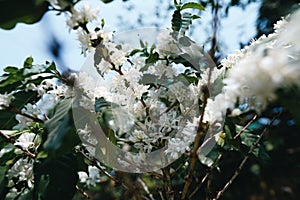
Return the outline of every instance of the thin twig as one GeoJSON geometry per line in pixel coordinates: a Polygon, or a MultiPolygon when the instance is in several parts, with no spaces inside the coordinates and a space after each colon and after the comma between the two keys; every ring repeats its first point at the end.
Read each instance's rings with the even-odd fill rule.
{"type": "Polygon", "coordinates": [[[31,153],[28,149],[24,149],[20,146],[19,145],[15,145],[15,140],[7,135],[1,131],[0,130],[0,135],[5,138],[8,142],[12,144],[17,148],[21,150],[24,154],[34,159],[36,156],[35,154],[31,153]]]}
{"type": "Polygon", "coordinates": [[[201,138],[203,137],[205,133],[207,128],[205,123],[203,121],[205,110],[207,104],[207,100],[209,97],[209,93],[208,89],[206,90],[204,90],[204,96],[203,105],[201,109],[201,114],[199,122],[199,124],[196,137],[195,136],[194,144],[193,148],[191,152],[191,160],[188,173],[186,177],[185,184],[182,193],[181,199],[184,200],[186,199],[189,188],[192,181],[192,174],[196,165],[197,157],[197,151],[200,145],[201,138]]]}
{"type": "Polygon", "coordinates": [[[211,42],[211,49],[209,50],[209,54],[215,63],[216,61],[217,63],[217,57],[216,59],[215,54],[217,47],[217,36],[219,20],[218,14],[219,8],[219,1],[217,0],[216,4],[213,8],[213,22],[212,24],[213,34],[211,42]]]}
{"type": "Polygon", "coordinates": [[[83,197],[87,199],[90,199],[87,193],[77,185],[76,186],[76,190],[80,192],[80,195],[81,193],[83,197]]]}
{"type": "Polygon", "coordinates": [[[163,176],[160,174],[156,172],[145,172],[151,176],[153,176],[159,179],[162,179],[163,176]]]}
{"type": "Polygon", "coordinates": [[[161,191],[158,191],[158,192],[160,196],[161,200],[165,200],[164,199],[163,195],[161,191]]]}
{"type": "Polygon", "coordinates": [[[220,198],[229,187],[234,181],[240,173],[248,159],[249,159],[254,150],[258,145],[265,133],[266,134],[269,130],[269,129],[275,120],[278,116],[277,114],[265,128],[259,136],[257,140],[254,143],[249,150],[247,154],[242,161],[239,166],[236,170],[234,174],[231,178],[225,185],[222,190],[220,190],[217,194],[217,196],[212,200],[216,200],[220,198]]]}
{"type": "Polygon", "coordinates": [[[12,113],[21,115],[30,119],[36,122],[43,123],[44,123],[44,121],[40,119],[25,113],[24,113],[17,109],[12,107],[5,107],[5,109],[12,113]]]}
{"type": "MultiPolygon", "coordinates": [[[[214,168],[219,161],[223,158],[224,153],[220,153],[219,155],[212,166],[211,166],[209,170],[203,178],[201,182],[189,196],[189,199],[191,199],[200,189],[203,185],[204,183],[211,174],[212,173],[214,168]]],[[[257,114],[255,114],[251,120],[243,127],[233,139],[235,140],[236,139],[253,123],[256,119],[257,118],[257,114]]]]}
{"type": "Polygon", "coordinates": [[[209,170],[206,174],[202,179],[200,183],[195,189],[189,196],[188,199],[191,199],[200,189],[203,185],[204,183],[211,174],[216,164],[223,158],[223,154],[222,153],[220,154],[219,155],[212,166],[211,166],[209,170]]]}
{"type": "Polygon", "coordinates": [[[116,178],[103,169],[100,165],[99,167],[98,161],[99,162],[96,158],[92,157],[92,158],[87,155],[80,149],[75,149],[76,152],[78,152],[84,156],[84,158],[85,158],[91,162],[91,164],[98,168],[103,174],[113,181],[120,184],[124,189],[129,190],[127,189],[131,187],[129,187],[123,183],[122,183],[116,178]]]}
{"type": "Polygon", "coordinates": [[[239,137],[252,123],[256,120],[257,116],[257,114],[255,114],[253,118],[245,125],[247,126],[245,126],[235,135],[233,139],[235,139],[239,137]]]}
{"type": "Polygon", "coordinates": [[[143,180],[139,177],[138,176],[137,180],[141,185],[144,190],[151,200],[154,200],[154,198],[152,194],[150,192],[147,186],[143,180]]]}

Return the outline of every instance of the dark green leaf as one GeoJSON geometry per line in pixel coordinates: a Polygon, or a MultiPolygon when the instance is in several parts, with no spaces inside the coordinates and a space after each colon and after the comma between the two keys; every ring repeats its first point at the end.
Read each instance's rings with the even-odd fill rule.
{"type": "Polygon", "coordinates": [[[185,77],[186,80],[190,83],[192,83],[197,84],[198,82],[198,78],[194,76],[190,76],[186,74],[182,73],[181,75],[185,77]]]}
{"type": "Polygon", "coordinates": [[[197,15],[192,15],[192,19],[199,19],[201,17],[197,15]]]}
{"type": "Polygon", "coordinates": [[[201,149],[199,152],[198,157],[201,163],[209,167],[213,166],[213,165],[215,161],[219,155],[220,154],[217,149],[217,146],[213,144],[215,144],[214,138],[210,138],[212,139],[209,139],[207,146],[203,146],[199,149],[201,149]],[[215,146],[211,149],[210,146],[211,144],[215,146]],[[204,152],[202,151],[206,151],[206,149],[210,152],[204,152]]]}
{"type": "Polygon", "coordinates": [[[278,99],[281,104],[286,108],[287,108],[290,113],[292,114],[296,121],[299,126],[300,124],[300,88],[295,86],[291,86],[293,87],[283,89],[279,89],[277,92],[278,99]]]}
{"type": "Polygon", "coordinates": [[[20,89],[24,89],[26,88],[26,84],[31,83],[40,84],[45,78],[46,77],[43,77],[37,76],[37,78],[33,80],[29,80],[25,81],[25,79],[33,75],[37,75],[41,73],[50,73],[50,74],[47,78],[51,78],[55,76],[56,70],[55,64],[53,63],[46,63],[46,65],[32,65],[33,59],[29,56],[24,63],[24,67],[19,69],[15,67],[8,67],[3,70],[8,73],[6,73],[0,77],[0,93],[4,94],[5,93],[9,93],[17,89],[20,90],[20,89]]]}
{"type": "Polygon", "coordinates": [[[248,131],[246,129],[240,136],[242,143],[243,144],[249,147],[253,146],[253,145],[258,138],[259,136],[248,131]]]}
{"type": "Polygon", "coordinates": [[[146,45],[141,39],[139,40],[141,48],[145,48],[146,46],[146,45]]]}
{"type": "Polygon", "coordinates": [[[51,159],[47,159],[40,163],[34,166],[34,174],[35,178],[34,193],[35,198],[40,197],[38,198],[48,200],[57,199],[72,199],[73,196],[76,190],[76,184],[78,180],[77,169],[77,157],[73,154],[65,154],[51,159]]]}
{"type": "Polygon", "coordinates": [[[176,32],[180,32],[179,31],[181,28],[182,21],[181,14],[179,10],[175,10],[172,16],[172,22],[171,20],[172,26],[172,30],[176,32]]]}
{"type": "Polygon", "coordinates": [[[193,2],[189,2],[187,3],[186,3],[181,6],[181,10],[187,9],[190,8],[200,10],[205,10],[205,8],[199,3],[193,2]]]}
{"type": "Polygon", "coordinates": [[[258,158],[259,158],[261,162],[265,164],[270,163],[271,159],[271,158],[264,147],[262,146],[264,145],[260,145],[258,153],[258,158]]]}
{"type": "Polygon", "coordinates": [[[29,24],[35,23],[41,19],[43,15],[48,9],[49,4],[47,1],[31,0],[1,0],[0,3],[0,28],[8,29],[12,29],[19,22],[23,22],[29,24]]]}
{"type": "Polygon", "coordinates": [[[3,71],[9,73],[17,73],[19,69],[17,67],[9,66],[5,68],[4,67],[3,71]]]}
{"type": "Polygon", "coordinates": [[[146,64],[150,65],[153,64],[159,60],[159,55],[156,51],[154,54],[150,54],[150,56],[145,60],[146,64]]]}
{"type": "Polygon", "coordinates": [[[140,83],[145,84],[143,85],[154,84],[152,83],[157,82],[158,78],[159,77],[151,74],[143,74],[142,78],[140,79],[140,83]]]}
{"type": "Polygon", "coordinates": [[[8,166],[0,166],[0,199],[5,199],[6,194],[9,192],[9,188],[7,186],[8,181],[6,176],[5,176],[7,172],[8,168],[8,166]]]}
{"type": "MultiPolygon", "coordinates": [[[[33,91],[24,92],[26,91],[20,91],[14,95],[14,100],[12,101],[9,109],[13,108],[19,110],[20,112],[24,105],[25,105],[29,103],[33,104],[34,102],[35,104],[38,99],[38,95],[37,92],[33,91]]],[[[18,123],[16,119],[15,118],[15,113],[8,110],[0,110],[0,125],[1,129],[12,129],[12,127],[18,123]]]]}
{"type": "Polygon", "coordinates": [[[111,107],[116,107],[117,105],[107,101],[102,97],[100,98],[96,98],[94,107],[96,112],[98,113],[102,112],[101,113],[106,111],[107,109],[111,109],[111,107]]]}
{"type": "Polygon", "coordinates": [[[193,19],[191,14],[189,13],[183,13],[182,16],[181,24],[180,35],[185,35],[185,33],[189,28],[192,23],[192,19],[193,19]]]}
{"type": "Polygon", "coordinates": [[[136,54],[136,53],[143,52],[143,50],[139,49],[134,49],[134,51],[133,49],[129,55],[130,56],[132,56],[136,54]]]}
{"type": "MultiPolygon", "coordinates": [[[[14,148],[12,149],[11,150],[0,157],[0,164],[4,164],[8,161],[11,160],[16,156],[14,152],[15,149],[14,148]]],[[[0,177],[0,181],[1,183],[1,179],[0,177]]]]}
{"type": "Polygon", "coordinates": [[[109,3],[113,1],[114,0],[102,0],[102,2],[107,3],[109,3]]]}
{"type": "Polygon", "coordinates": [[[70,111],[72,104],[72,99],[64,99],[59,102],[55,109],[54,115],[50,120],[45,123],[45,127],[48,131],[48,135],[47,139],[44,144],[44,148],[49,151],[54,151],[58,149],[62,144],[62,141],[63,143],[65,137],[69,131],[71,127],[72,121],[70,117],[70,111]]]}

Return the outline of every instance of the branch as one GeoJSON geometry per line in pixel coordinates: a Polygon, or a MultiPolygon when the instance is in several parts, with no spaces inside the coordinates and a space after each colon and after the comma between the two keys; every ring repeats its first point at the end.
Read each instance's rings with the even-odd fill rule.
{"type": "Polygon", "coordinates": [[[138,176],[137,180],[141,185],[144,190],[151,200],[154,200],[154,198],[152,194],[150,192],[147,186],[144,181],[140,178],[138,176]]]}
{"type": "Polygon", "coordinates": [[[256,120],[257,116],[257,114],[255,114],[253,118],[245,125],[247,126],[245,126],[235,135],[233,139],[235,139],[239,137],[252,123],[256,120]]]}
{"type": "Polygon", "coordinates": [[[211,42],[211,49],[209,50],[209,54],[214,61],[215,62],[217,62],[217,57],[216,59],[215,54],[217,47],[217,37],[218,27],[219,19],[218,15],[219,7],[219,1],[217,0],[216,3],[215,7],[213,7],[213,22],[212,24],[213,34],[211,42]]]}
{"type": "Polygon", "coordinates": [[[211,166],[209,170],[206,174],[202,179],[200,183],[190,195],[189,195],[188,199],[191,199],[200,189],[203,185],[204,183],[211,174],[213,170],[216,165],[223,157],[223,153],[221,153],[215,161],[213,165],[211,166]]]}
{"type": "Polygon", "coordinates": [[[5,107],[5,109],[12,113],[21,115],[30,119],[36,122],[40,123],[44,123],[44,121],[38,118],[22,112],[19,110],[15,108],[11,107],[5,107]]]}
{"type": "MultiPolygon", "coordinates": [[[[223,158],[224,153],[220,153],[219,155],[212,166],[211,166],[209,170],[203,178],[200,183],[195,189],[189,196],[189,199],[191,199],[200,189],[203,185],[204,183],[211,174],[212,173],[214,168],[219,161],[223,158]]],[[[236,134],[234,138],[233,138],[234,140],[238,138],[256,119],[257,117],[257,115],[254,115],[254,117],[239,131],[237,135],[236,134]]]]}
{"type": "Polygon", "coordinates": [[[7,135],[1,131],[0,130],[0,135],[5,138],[8,142],[12,144],[17,148],[21,150],[25,155],[29,156],[29,157],[34,159],[34,158],[37,156],[29,151],[27,150],[29,149],[23,149],[21,146],[13,144],[15,143],[15,140],[7,135]]]}
{"type": "Polygon", "coordinates": [[[84,198],[89,199],[90,199],[87,193],[77,185],[76,184],[76,189],[84,198]]]}
{"type": "Polygon", "coordinates": [[[162,169],[163,175],[164,188],[167,200],[168,199],[174,199],[174,191],[172,189],[172,185],[170,173],[170,167],[166,167],[162,169]]]}
{"type": "Polygon", "coordinates": [[[208,88],[203,90],[204,94],[204,96],[203,105],[201,109],[201,116],[199,122],[199,124],[196,137],[195,138],[194,144],[193,148],[191,152],[191,160],[189,169],[188,173],[186,177],[185,183],[182,194],[181,199],[184,200],[186,199],[189,188],[192,181],[192,174],[195,168],[196,163],[197,159],[197,151],[200,145],[200,141],[204,135],[207,129],[207,127],[205,123],[203,121],[205,110],[207,104],[207,100],[209,97],[209,93],[208,88]]]}
{"type": "Polygon", "coordinates": [[[90,161],[92,165],[96,167],[106,176],[113,181],[121,185],[124,189],[128,190],[129,186],[128,186],[123,183],[122,183],[116,178],[103,169],[100,165],[99,167],[98,161],[99,162],[96,158],[92,157],[92,158],[85,154],[82,149],[78,148],[75,148],[75,150],[78,154],[79,153],[85,157],[83,158],[85,158],[90,161]]]}
{"type": "Polygon", "coordinates": [[[278,116],[277,114],[265,128],[259,136],[257,140],[254,143],[249,150],[247,154],[240,164],[238,168],[236,170],[234,174],[231,178],[225,185],[223,189],[219,191],[217,195],[213,200],[216,200],[220,198],[229,187],[234,181],[240,173],[244,166],[247,161],[254,150],[258,145],[265,133],[266,134],[269,130],[269,129],[275,120],[278,116]]]}

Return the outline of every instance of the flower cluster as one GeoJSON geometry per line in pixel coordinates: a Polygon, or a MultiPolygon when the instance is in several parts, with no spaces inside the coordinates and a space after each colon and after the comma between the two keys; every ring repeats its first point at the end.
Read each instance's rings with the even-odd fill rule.
{"type": "Polygon", "coordinates": [[[88,173],[87,173],[83,171],[78,172],[80,182],[85,184],[89,187],[94,186],[101,181],[100,176],[100,171],[97,167],[93,166],[88,166],[88,173]]]}
{"type": "Polygon", "coordinates": [[[266,107],[269,102],[273,101],[277,98],[276,91],[282,88],[287,88],[294,85],[300,87],[299,48],[299,38],[295,36],[295,33],[300,31],[298,27],[295,24],[299,18],[300,11],[298,11],[287,19],[283,19],[275,24],[275,33],[260,38],[234,55],[230,55],[222,61],[222,65],[229,70],[227,71],[225,79],[223,81],[224,85],[222,93],[217,96],[214,100],[209,100],[206,113],[207,121],[218,121],[224,116],[228,108],[236,111],[235,106],[236,102],[247,105],[247,109],[254,109],[258,112],[260,112],[266,107]],[[211,119],[212,115],[215,119],[211,119]]]}
{"type": "Polygon", "coordinates": [[[84,25],[88,23],[88,22],[92,22],[98,19],[98,17],[99,9],[94,9],[86,2],[81,2],[77,4],[76,3],[75,7],[72,7],[71,11],[71,15],[67,21],[67,25],[72,29],[77,29],[80,25],[84,25]]]}

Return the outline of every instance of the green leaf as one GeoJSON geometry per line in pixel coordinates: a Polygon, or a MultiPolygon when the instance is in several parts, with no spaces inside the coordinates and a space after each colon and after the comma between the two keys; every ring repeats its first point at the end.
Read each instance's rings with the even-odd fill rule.
{"type": "Polygon", "coordinates": [[[300,124],[300,88],[295,86],[292,86],[292,87],[281,89],[280,88],[277,92],[278,99],[281,104],[290,112],[296,121],[299,126],[300,124]]]}
{"type": "MultiPolygon", "coordinates": [[[[214,165],[215,161],[219,155],[220,154],[217,149],[217,147],[218,146],[214,145],[213,149],[209,149],[211,148],[203,146],[202,149],[200,148],[201,149],[198,154],[198,159],[199,157],[200,162],[208,167],[210,167],[214,165]],[[206,150],[204,149],[206,148],[210,151],[209,152],[203,153],[201,152],[206,150]]],[[[208,142],[214,144],[215,142],[214,143],[214,138],[213,138],[208,142]]],[[[209,146],[209,144],[207,145],[209,146]]]]}
{"type": "Polygon", "coordinates": [[[63,142],[65,137],[71,128],[72,120],[70,117],[70,111],[72,104],[72,99],[64,99],[59,102],[55,109],[54,115],[50,120],[45,123],[45,127],[48,132],[48,136],[47,139],[44,144],[44,148],[49,151],[52,152],[60,148],[63,142]]]}
{"type": "Polygon", "coordinates": [[[249,147],[253,146],[253,145],[258,138],[260,136],[251,133],[247,131],[244,131],[240,136],[242,143],[243,144],[249,147]]]}
{"type": "Polygon", "coordinates": [[[197,15],[192,15],[192,19],[199,19],[201,17],[197,15]]]}
{"type": "Polygon", "coordinates": [[[142,49],[135,49],[131,51],[129,55],[130,56],[132,56],[140,52],[144,52],[143,51],[142,49]]]}
{"type": "Polygon", "coordinates": [[[75,193],[76,189],[76,184],[78,180],[77,169],[77,157],[73,154],[65,154],[51,159],[47,159],[40,163],[41,164],[37,163],[34,167],[34,175],[35,179],[34,192],[35,199],[39,199],[38,198],[47,200],[58,199],[71,199],[75,193]]]}
{"type": "Polygon", "coordinates": [[[24,64],[23,68],[17,69],[19,68],[9,66],[4,69],[4,71],[8,73],[6,73],[0,77],[0,93],[4,94],[5,93],[9,93],[15,90],[25,89],[26,88],[26,84],[31,83],[39,84],[46,78],[39,76],[39,74],[44,73],[50,73],[50,74],[47,78],[51,78],[55,76],[57,72],[56,68],[54,63],[46,63],[46,65],[32,65],[33,60],[30,56],[29,59],[28,57],[24,63],[24,64]],[[27,80],[25,79],[33,75],[37,75],[37,77],[33,80],[27,80]]]}
{"type": "Polygon", "coordinates": [[[172,21],[171,19],[172,26],[172,30],[176,32],[180,32],[179,31],[181,28],[182,21],[181,16],[181,14],[179,10],[175,10],[172,16],[172,21]]]}
{"type": "Polygon", "coordinates": [[[159,55],[156,51],[155,53],[152,54],[152,52],[149,57],[145,60],[146,64],[151,65],[155,63],[159,60],[159,55]]]}
{"type": "Polygon", "coordinates": [[[26,59],[23,66],[25,67],[23,68],[28,68],[32,67],[34,59],[31,57],[30,57],[26,58],[26,59]]]}
{"type": "Polygon", "coordinates": [[[271,158],[267,152],[263,145],[260,145],[257,157],[258,157],[263,164],[266,164],[271,162],[271,158]]]}
{"type": "Polygon", "coordinates": [[[44,14],[48,9],[49,4],[47,1],[35,0],[1,0],[0,3],[0,28],[9,29],[13,29],[18,22],[23,22],[29,24],[35,23],[36,22],[40,20],[44,14]]]}
{"type": "Polygon", "coordinates": [[[189,28],[192,23],[192,15],[189,13],[183,13],[182,16],[181,24],[180,35],[185,35],[185,33],[189,28]]]}
{"type": "Polygon", "coordinates": [[[5,199],[6,194],[9,192],[9,188],[7,186],[8,181],[6,176],[5,176],[8,170],[8,166],[0,166],[0,199],[5,199]]]}
{"type": "Polygon", "coordinates": [[[100,0],[105,3],[109,3],[113,1],[114,0],[100,0]]]}
{"type": "MultiPolygon", "coordinates": [[[[34,104],[32,103],[36,103],[38,99],[38,95],[37,92],[33,91],[30,91],[26,92],[21,90],[21,91],[17,93],[14,95],[14,99],[11,103],[11,107],[20,111],[23,107],[25,105],[29,103],[34,104]]],[[[1,129],[8,129],[6,130],[12,129],[13,126],[18,124],[18,122],[15,118],[15,116],[16,114],[7,110],[0,110],[0,125],[1,129]]]]}
{"type": "Polygon", "coordinates": [[[180,9],[181,10],[188,9],[188,8],[200,10],[205,10],[205,8],[199,3],[193,2],[189,2],[184,4],[183,4],[180,9]]]}
{"type": "MultiPolygon", "coordinates": [[[[9,151],[0,157],[0,162],[1,164],[5,164],[7,161],[12,160],[15,156],[14,150],[16,149],[12,148],[9,150],[9,151]]],[[[12,144],[8,144],[5,148],[10,148],[10,146],[14,146],[12,144]]],[[[0,181],[1,183],[1,179],[0,181]]]]}
{"type": "Polygon", "coordinates": [[[113,108],[111,107],[116,107],[117,105],[113,103],[107,101],[102,97],[100,98],[96,98],[94,107],[96,112],[98,113],[102,113],[109,109],[113,108]]]}
{"type": "Polygon", "coordinates": [[[9,66],[5,68],[4,67],[3,71],[9,73],[17,73],[19,69],[17,67],[9,66]]]}

